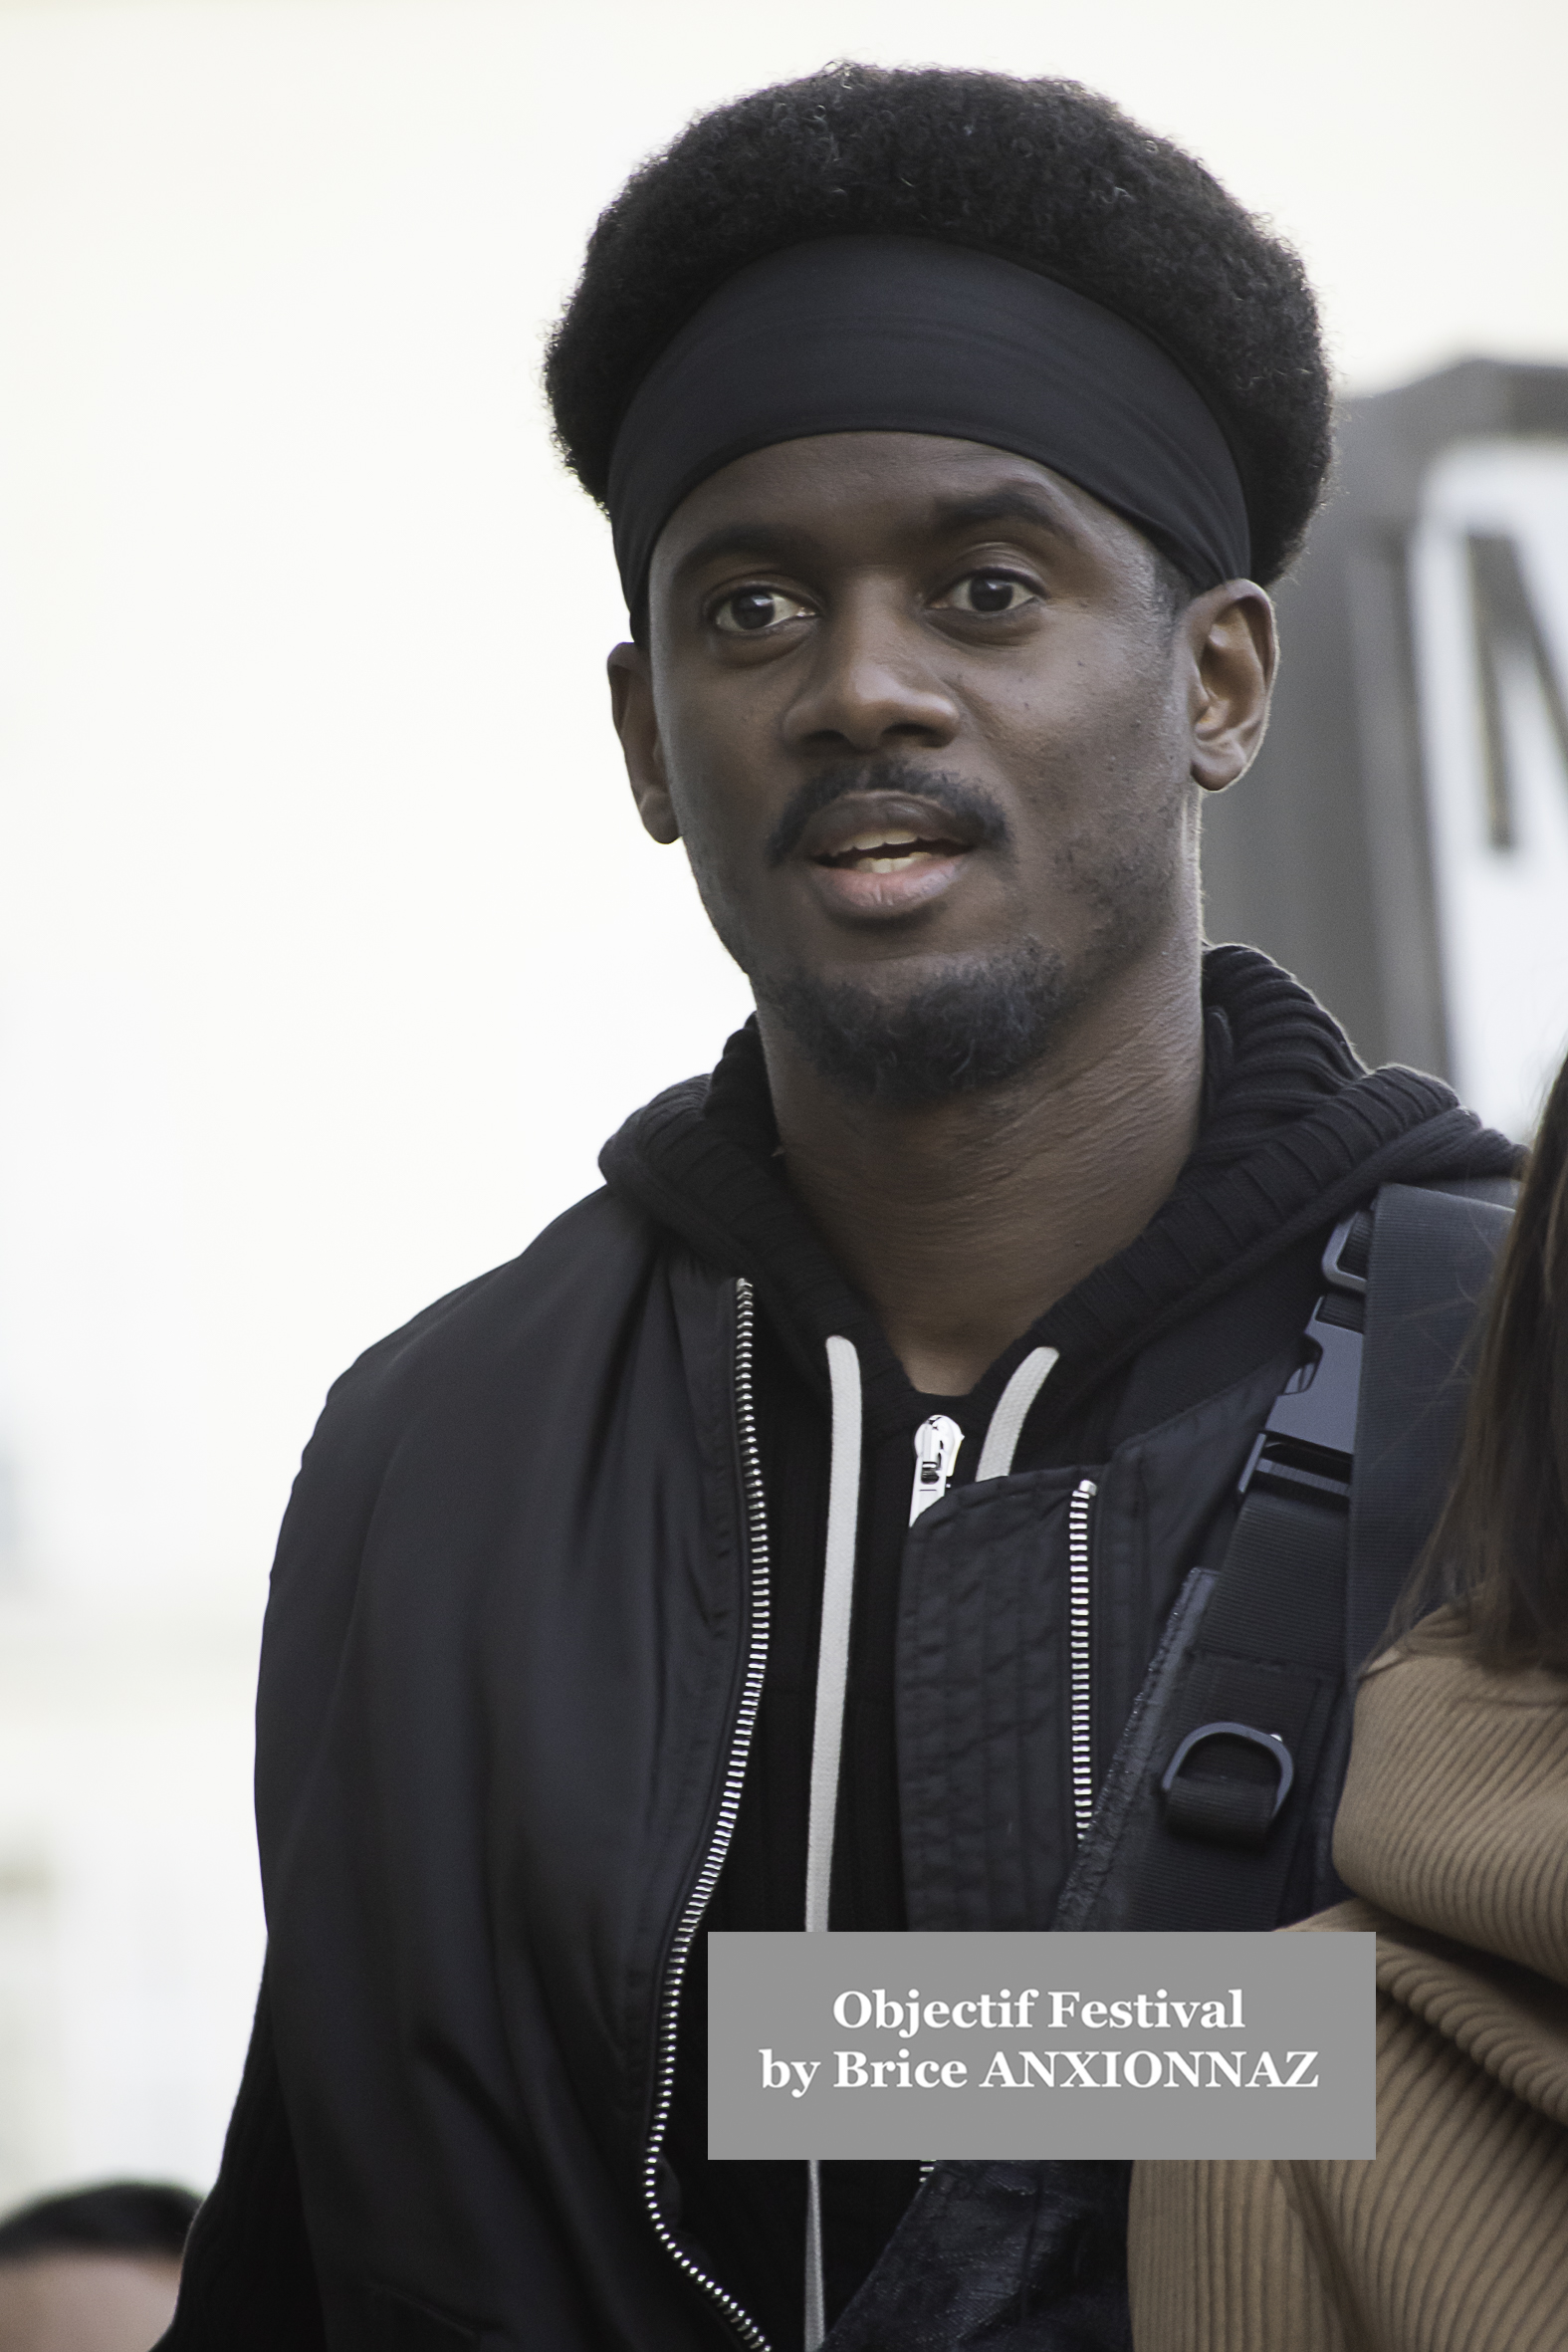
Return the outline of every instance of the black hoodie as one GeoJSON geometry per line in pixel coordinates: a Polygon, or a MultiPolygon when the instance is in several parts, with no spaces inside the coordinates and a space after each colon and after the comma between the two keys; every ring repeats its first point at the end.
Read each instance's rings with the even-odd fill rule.
{"type": "MultiPolygon", "coordinates": [[[[1316,1002],[1252,950],[1222,947],[1205,959],[1207,1089],[1199,1145],[1147,1231],[1024,1331],[964,1399],[920,1397],[781,1180],[759,1044],[743,1031],[714,1074],[659,1096],[605,1148],[606,1184],[524,1253],[370,1350],[336,1387],[306,1458],[279,1545],[258,1705],[258,1812],[272,1944],[256,2034],[217,2189],[198,2222],[169,2345],[418,2352],[694,2352],[723,2316],[745,2343],[798,2342],[798,2188],[757,2197],[770,2168],[708,2166],[701,2151],[701,1975],[685,1968],[687,1940],[702,1925],[798,1926],[827,1452],[825,1340],[854,1342],[865,1396],[858,1564],[832,1904],[834,1926],[1047,1926],[1072,1850],[1057,1673],[1063,1634],[1050,1554],[1081,1472],[1097,1474],[1092,1749],[1102,1772],[1182,1575],[1200,1554],[1300,1339],[1328,1230],[1380,1186],[1511,1175],[1518,1155],[1428,1076],[1364,1069],[1316,1002]],[[982,1436],[1011,1373],[1037,1347],[1058,1352],[1006,1476],[973,1483],[982,1436]],[[913,1429],[938,1408],[964,1429],[953,1493],[908,1529],[913,1429]],[[759,1499],[770,1539],[774,1619],[762,1668],[759,1499]],[[738,1440],[737,1381],[744,1375],[761,1462],[738,1440]],[[740,1729],[763,1678],[751,1761],[740,1729]]],[[[908,2193],[901,2168],[846,2168],[827,2187],[830,2309],[853,2289],[908,2193]]]]}

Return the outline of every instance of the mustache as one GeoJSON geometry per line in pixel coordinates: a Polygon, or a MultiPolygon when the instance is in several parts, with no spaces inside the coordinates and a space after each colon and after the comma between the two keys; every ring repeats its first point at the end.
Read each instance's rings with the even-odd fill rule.
{"type": "Polygon", "coordinates": [[[769,867],[778,867],[794,852],[807,824],[818,813],[850,795],[886,793],[917,797],[959,822],[977,846],[1005,847],[1010,842],[1010,829],[1001,805],[988,793],[951,772],[930,769],[894,758],[835,762],[817,771],[794,792],[770,832],[763,851],[769,867]]]}

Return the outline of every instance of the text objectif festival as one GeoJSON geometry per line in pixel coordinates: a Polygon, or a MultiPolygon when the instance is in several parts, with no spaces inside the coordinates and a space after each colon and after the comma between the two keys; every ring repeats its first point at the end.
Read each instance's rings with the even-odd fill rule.
{"type": "MultiPolygon", "coordinates": [[[[1028,2031],[1041,2000],[1049,2004],[1039,2021],[1058,2033],[1076,2021],[1089,2033],[1186,2030],[1245,2032],[1242,1989],[1232,1987],[1224,1998],[1177,1999],[1164,1987],[1108,2001],[1085,1998],[1078,1990],[1026,1988],[1015,1995],[1007,1987],[965,2000],[922,1999],[917,1987],[902,1998],[850,1989],[838,1994],[831,2008],[835,2023],[853,2032],[871,2025],[906,2037],[891,2057],[874,2057],[859,2049],[834,2048],[828,2081],[833,2089],[960,2089],[970,2081],[971,2060],[914,2057],[907,2044],[922,2031],[1028,2031]]],[[[980,2089],[1148,2089],[1153,2087],[1318,2089],[1316,2049],[1289,2049],[1279,2061],[1269,2049],[1117,2047],[1098,2049],[997,2048],[977,2082],[980,2089]]],[[[761,2088],[803,2097],[822,2068],[821,2059],[784,2059],[760,2044],[761,2088]]]]}
{"type": "Polygon", "coordinates": [[[1375,1939],[1369,1935],[964,1932],[715,1933],[709,1937],[709,2152],[718,2159],[917,2157],[955,2161],[1066,2156],[1369,2157],[1375,2153],[1375,1939]]]}

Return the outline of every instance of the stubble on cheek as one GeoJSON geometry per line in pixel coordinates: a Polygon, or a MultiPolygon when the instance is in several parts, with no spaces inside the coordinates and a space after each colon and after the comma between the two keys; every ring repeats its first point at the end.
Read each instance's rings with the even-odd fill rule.
{"type": "Polygon", "coordinates": [[[1055,899],[1074,910],[1075,950],[1071,958],[1081,983],[1105,977],[1129,967],[1166,931],[1181,902],[1185,885],[1186,831],[1182,802],[1174,797],[1107,826],[1082,831],[1060,843],[1052,855],[1055,899]]]}
{"type": "Polygon", "coordinates": [[[741,824],[715,825],[706,812],[725,807],[725,787],[703,784],[694,791],[687,785],[670,788],[682,844],[704,912],[724,948],[749,979],[754,977],[755,945],[745,910],[744,895],[734,880],[749,856],[760,866],[761,850],[759,840],[747,845],[741,824]]]}
{"type": "Polygon", "coordinates": [[[1132,695],[1117,724],[1097,732],[1098,738],[1043,758],[1024,797],[1029,819],[1022,828],[1042,843],[1044,884],[1036,900],[1043,946],[1063,956],[1079,1003],[1101,981],[1129,968],[1166,931],[1184,899],[1192,850],[1191,806],[1194,794],[1167,694],[1144,692],[1132,695]]]}

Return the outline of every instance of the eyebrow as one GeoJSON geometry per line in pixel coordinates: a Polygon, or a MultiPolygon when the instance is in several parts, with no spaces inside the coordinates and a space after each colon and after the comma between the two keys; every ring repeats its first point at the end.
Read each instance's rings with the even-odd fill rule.
{"type": "Polygon", "coordinates": [[[784,528],[757,523],[743,522],[720,527],[706,535],[682,556],[675,568],[675,578],[682,579],[712,561],[733,556],[755,557],[765,563],[773,561],[784,562],[793,553],[798,553],[799,535],[784,528]]]}
{"type": "Polygon", "coordinates": [[[1066,519],[1049,500],[1026,484],[1012,484],[967,498],[939,499],[933,502],[930,515],[937,531],[945,533],[974,528],[997,522],[1021,521],[1043,530],[1075,548],[1080,541],[1066,519]]]}
{"type": "MultiPolygon", "coordinates": [[[[1017,483],[970,496],[933,498],[926,511],[926,530],[942,538],[997,523],[1021,521],[1076,549],[1082,542],[1055,505],[1028,485],[1017,483]]],[[[800,532],[787,526],[744,521],[719,527],[702,538],[679,559],[674,576],[681,581],[711,562],[736,556],[784,564],[800,554],[800,532]]]]}

